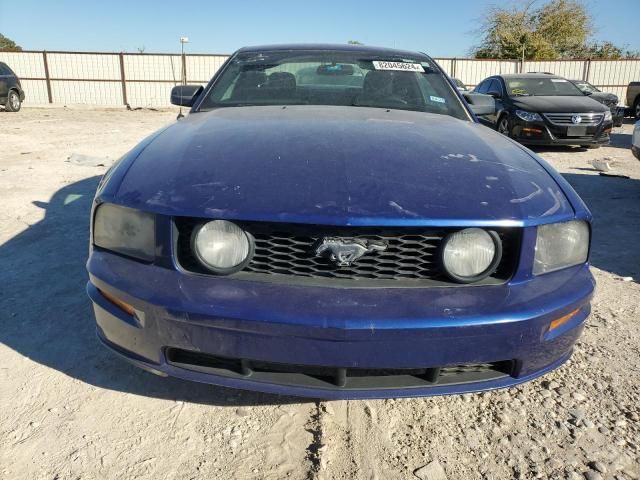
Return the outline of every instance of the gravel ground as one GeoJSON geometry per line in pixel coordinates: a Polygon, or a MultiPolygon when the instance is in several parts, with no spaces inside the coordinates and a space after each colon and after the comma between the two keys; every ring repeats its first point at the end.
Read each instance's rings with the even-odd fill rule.
{"type": "Polygon", "coordinates": [[[583,479],[640,479],[640,341],[637,334],[640,315],[640,250],[636,244],[640,226],[640,164],[629,152],[631,124],[616,130],[611,147],[594,150],[554,148],[539,150],[576,188],[595,214],[592,262],[598,285],[591,318],[570,362],[540,379],[513,389],[458,396],[394,400],[317,402],[233,390],[160,378],[136,369],[105,351],[95,339],[92,313],[85,295],[88,211],[98,179],[108,165],[146,135],[175,118],[175,111],[132,111],[96,109],[25,109],[17,114],[0,113],[0,129],[3,133],[0,151],[0,441],[0,479],[96,479],[100,478],[179,479],[219,478],[364,479],[422,478],[432,480],[538,478],[583,479]],[[627,175],[629,179],[598,176],[589,161],[606,157],[614,160],[614,172],[627,175]]]}

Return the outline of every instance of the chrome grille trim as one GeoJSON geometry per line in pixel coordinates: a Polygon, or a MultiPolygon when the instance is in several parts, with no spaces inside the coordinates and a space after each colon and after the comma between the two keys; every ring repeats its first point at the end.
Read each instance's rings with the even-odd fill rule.
{"type": "Polygon", "coordinates": [[[596,126],[600,124],[604,117],[604,113],[544,113],[543,116],[553,124],[559,126],[596,126]],[[582,118],[582,122],[575,124],[572,120],[573,116],[579,116],[582,118]]]}

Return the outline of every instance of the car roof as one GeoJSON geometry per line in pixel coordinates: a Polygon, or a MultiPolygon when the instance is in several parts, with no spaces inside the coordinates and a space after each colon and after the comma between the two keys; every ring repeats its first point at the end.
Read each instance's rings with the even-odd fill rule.
{"type": "Polygon", "coordinates": [[[333,51],[366,53],[372,55],[376,55],[396,57],[420,57],[431,59],[426,53],[380,47],[349,44],[275,44],[273,45],[247,46],[239,49],[236,53],[245,52],[287,51],[329,50],[333,51]]]}
{"type": "Polygon", "coordinates": [[[529,78],[565,78],[560,76],[543,73],[524,73],[520,74],[505,74],[493,75],[497,77],[501,77],[506,79],[529,78]]]}

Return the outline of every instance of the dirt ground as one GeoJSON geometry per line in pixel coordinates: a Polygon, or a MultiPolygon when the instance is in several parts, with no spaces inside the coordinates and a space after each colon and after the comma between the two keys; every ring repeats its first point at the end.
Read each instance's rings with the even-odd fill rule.
{"type": "Polygon", "coordinates": [[[89,210],[95,187],[106,166],[148,134],[175,118],[175,111],[131,111],[96,109],[25,109],[18,114],[0,113],[0,479],[308,479],[375,479],[418,478],[434,480],[535,478],[640,479],[640,247],[640,163],[630,154],[631,123],[615,130],[612,146],[596,150],[549,148],[538,152],[567,177],[595,214],[592,262],[598,286],[589,323],[570,363],[536,381],[508,390],[458,396],[394,400],[317,402],[234,390],[157,377],[130,366],[101,347],[95,337],[93,316],[85,292],[89,210]],[[629,179],[598,176],[589,160],[612,157],[615,173],[629,175],[629,179]],[[91,160],[74,153],[107,159],[104,166],[91,166],[91,160]]]}

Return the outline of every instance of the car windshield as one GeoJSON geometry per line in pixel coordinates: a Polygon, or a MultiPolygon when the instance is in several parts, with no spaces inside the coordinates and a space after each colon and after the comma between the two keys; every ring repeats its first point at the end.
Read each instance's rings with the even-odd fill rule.
{"type": "Polygon", "coordinates": [[[576,82],[575,85],[583,92],[587,94],[590,94],[599,92],[599,90],[595,87],[589,83],[585,82],[576,82]]]}
{"type": "Polygon", "coordinates": [[[466,90],[466,86],[461,80],[457,78],[453,78],[452,80],[457,87],[462,89],[466,90]]]}
{"type": "Polygon", "coordinates": [[[552,77],[548,78],[533,77],[527,78],[516,78],[506,78],[508,90],[510,96],[583,96],[582,91],[576,87],[573,83],[565,79],[552,77]]]}
{"type": "Polygon", "coordinates": [[[253,52],[241,53],[232,58],[201,104],[200,111],[224,107],[287,105],[319,105],[369,107],[418,111],[447,115],[470,121],[470,116],[443,74],[426,57],[410,58],[370,54],[366,52],[316,51],[298,51],[253,52]]]}

